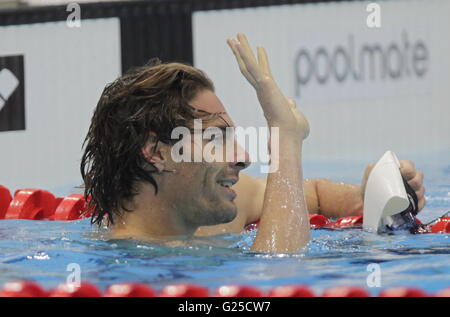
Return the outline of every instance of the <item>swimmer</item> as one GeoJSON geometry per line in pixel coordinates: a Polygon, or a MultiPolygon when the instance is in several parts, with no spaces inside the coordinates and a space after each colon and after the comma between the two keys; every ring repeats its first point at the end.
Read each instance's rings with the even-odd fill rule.
{"type": "MultiPolygon", "coordinates": [[[[85,149],[81,162],[81,171],[85,187],[85,195],[91,197],[90,203],[93,210],[92,223],[102,224],[105,220],[113,238],[159,241],[172,238],[242,231],[247,224],[260,219],[259,229],[251,249],[260,252],[287,253],[296,252],[306,246],[310,239],[308,211],[329,216],[340,216],[362,213],[362,187],[319,179],[303,180],[301,160],[303,140],[309,135],[309,124],[304,115],[297,109],[293,100],[286,98],[278,87],[271,73],[267,56],[263,48],[258,47],[255,56],[244,34],[238,34],[236,39],[227,40],[242,74],[255,90],[268,125],[279,129],[279,158],[271,158],[271,165],[276,159],[278,168],[265,179],[254,178],[240,172],[250,165],[248,153],[241,151],[221,162],[175,162],[171,154],[175,141],[170,137],[174,128],[183,126],[192,130],[194,119],[203,119],[203,129],[210,127],[226,128],[235,126],[224,106],[214,92],[214,85],[202,71],[188,65],[177,63],[162,64],[157,61],[130,71],[105,87],[97,105],[84,143],[85,149]]],[[[403,161],[402,173],[416,190],[423,207],[423,175],[416,171],[411,162],[403,161]]],[[[235,139],[225,139],[238,147],[235,139]]],[[[370,169],[369,165],[365,177],[366,181],[370,169]]]]}

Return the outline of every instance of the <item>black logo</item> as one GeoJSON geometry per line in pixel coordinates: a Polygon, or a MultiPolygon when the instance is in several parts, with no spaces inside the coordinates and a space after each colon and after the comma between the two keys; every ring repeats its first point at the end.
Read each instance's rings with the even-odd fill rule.
{"type": "Polygon", "coordinates": [[[25,108],[24,85],[24,58],[21,54],[17,56],[0,56],[0,131],[6,131],[25,130],[25,108]]]}

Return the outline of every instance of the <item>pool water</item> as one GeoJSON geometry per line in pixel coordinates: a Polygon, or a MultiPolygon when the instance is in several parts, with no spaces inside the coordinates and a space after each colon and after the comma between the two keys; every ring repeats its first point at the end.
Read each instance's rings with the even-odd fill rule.
{"type": "MultiPolygon", "coordinates": [[[[280,254],[272,255],[252,252],[249,248],[255,236],[255,231],[243,233],[192,239],[190,247],[168,247],[134,241],[120,240],[109,241],[103,238],[103,231],[91,225],[89,219],[74,221],[0,220],[0,285],[8,281],[20,279],[31,279],[48,289],[66,281],[71,271],[67,271],[68,264],[77,263],[81,270],[81,279],[96,284],[103,292],[110,284],[122,282],[141,282],[149,284],[158,291],[167,284],[185,282],[206,286],[211,290],[225,284],[243,284],[256,286],[265,291],[277,285],[296,284],[308,284],[317,294],[321,294],[326,288],[341,285],[363,286],[373,295],[377,295],[382,289],[395,286],[414,286],[433,293],[450,286],[450,242],[448,234],[434,234],[412,235],[403,231],[392,235],[378,235],[364,232],[360,229],[329,230],[325,229],[312,230],[312,240],[306,250],[293,255],[280,254]],[[367,280],[372,271],[368,270],[370,263],[379,265],[381,287],[368,287],[367,280]]],[[[418,218],[427,221],[442,215],[450,209],[450,186],[439,186],[433,189],[427,189],[427,205],[418,218]]]]}

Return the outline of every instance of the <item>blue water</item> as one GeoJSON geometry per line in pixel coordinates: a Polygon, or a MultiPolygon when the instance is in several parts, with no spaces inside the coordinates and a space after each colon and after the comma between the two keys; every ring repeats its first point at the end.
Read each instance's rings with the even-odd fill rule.
{"type": "MultiPolygon", "coordinates": [[[[0,285],[7,281],[19,279],[32,279],[49,289],[65,281],[70,273],[66,270],[69,263],[80,264],[82,280],[94,283],[104,290],[110,284],[121,282],[145,282],[158,290],[170,283],[188,282],[205,286],[212,290],[224,284],[237,283],[257,286],[266,291],[274,286],[299,283],[308,285],[320,295],[327,287],[342,285],[352,285],[364,287],[375,296],[384,288],[395,286],[415,286],[432,293],[450,286],[450,242],[448,234],[435,234],[413,235],[402,233],[381,236],[364,232],[360,229],[332,230],[312,230],[312,241],[306,250],[293,255],[270,255],[252,252],[249,248],[255,236],[255,232],[194,239],[190,247],[167,247],[141,242],[118,240],[108,241],[103,238],[103,231],[91,226],[88,219],[68,222],[17,220],[0,220],[0,285]],[[367,286],[368,266],[371,262],[380,265],[381,288],[367,286]]],[[[421,212],[420,219],[427,220],[439,216],[450,209],[450,186],[439,186],[427,191],[428,206],[421,212]]]]}

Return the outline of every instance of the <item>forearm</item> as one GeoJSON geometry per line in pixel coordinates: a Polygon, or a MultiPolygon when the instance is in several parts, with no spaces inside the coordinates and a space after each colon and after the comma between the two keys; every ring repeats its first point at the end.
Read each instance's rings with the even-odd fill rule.
{"type": "Polygon", "coordinates": [[[361,187],[358,185],[341,182],[336,182],[326,179],[309,179],[306,183],[308,187],[307,190],[308,193],[307,198],[310,213],[317,213],[332,218],[357,215],[361,215],[363,210],[363,200],[361,192],[361,187]]]}
{"type": "Polygon", "coordinates": [[[267,181],[258,233],[252,248],[254,251],[267,252],[288,253],[295,252],[304,247],[310,239],[308,210],[304,196],[303,179],[301,163],[301,153],[302,147],[300,142],[294,140],[284,139],[280,144],[279,149],[279,153],[283,153],[278,162],[271,161],[271,164],[278,163],[278,170],[269,174],[267,181]]]}
{"type": "MultiPolygon", "coordinates": [[[[266,52],[263,47],[257,47],[257,59],[255,56],[244,34],[238,34],[238,41],[231,39],[227,41],[237,59],[238,64],[242,74],[255,89],[260,104],[269,127],[279,127],[278,151],[283,157],[271,154],[270,170],[265,191],[261,218],[258,231],[252,250],[263,252],[294,252],[306,245],[309,240],[309,219],[303,189],[303,178],[301,164],[301,146],[304,139],[308,136],[310,129],[307,119],[297,108],[294,100],[285,97],[277,85],[271,73],[266,52]]],[[[270,137],[273,141],[273,133],[270,137]]]]}

